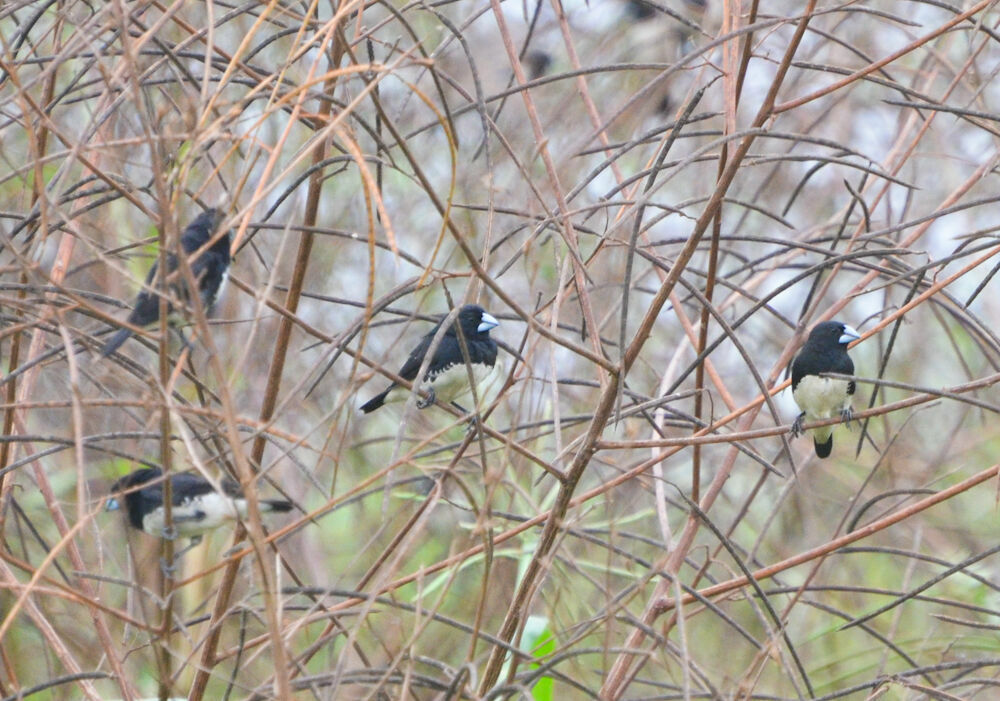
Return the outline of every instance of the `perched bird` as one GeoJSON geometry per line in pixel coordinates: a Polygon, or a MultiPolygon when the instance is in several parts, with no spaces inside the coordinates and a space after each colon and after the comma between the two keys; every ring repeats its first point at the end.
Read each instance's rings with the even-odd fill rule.
{"type": "MultiPolygon", "coordinates": [[[[426,374],[418,384],[418,389],[427,395],[416,404],[420,410],[433,404],[437,398],[447,401],[453,401],[470,391],[468,373],[457,332],[460,327],[467,349],[472,372],[477,388],[486,386],[496,376],[497,344],[489,335],[490,330],[498,326],[499,322],[479,305],[465,305],[460,310],[456,319],[443,334],[429,363],[426,374]]],[[[439,329],[440,324],[420,340],[398,373],[400,377],[413,382],[439,329]]],[[[392,391],[401,388],[393,382],[388,388],[361,406],[363,413],[370,413],[383,405],[392,391]]]]}
{"type": "MultiPolygon", "coordinates": [[[[228,231],[190,263],[191,271],[197,283],[202,305],[206,313],[210,311],[221,291],[227,278],[230,261],[230,235],[228,231]]],[[[144,287],[137,297],[134,307],[126,319],[132,326],[145,326],[158,322],[160,302],[157,292],[157,279],[158,263],[154,263],[147,276],[144,287]]],[[[188,256],[203,247],[212,237],[223,218],[223,213],[216,209],[209,209],[200,214],[183,232],[180,242],[182,251],[188,256]]],[[[172,297],[187,302],[187,290],[179,273],[177,257],[172,253],[167,256],[168,274],[174,274],[169,284],[172,297]]],[[[106,342],[101,351],[101,357],[107,357],[118,349],[134,333],[128,328],[121,328],[106,342]]],[[[172,305],[168,305],[168,310],[173,310],[172,305]]]]}
{"type": "MultiPolygon", "coordinates": [[[[203,534],[220,526],[225,522],[246,518],[247,503],[237,483],[229,479],[220,480],[221,493],[205,478],[195,473],[174,473],[170,475],[172,509],[171,514],[172,530],[165,529],[164,488],[163,472],[158,468],[141,468],[117,480],[111,488],[111,496],[106,505],[106,511],[121,509],[120,496],[124,501],[124,508],[131,526],[157,537],[190,537],[194,546],[200,542],[203,534]]],[[[257,503],[261,512],[289,512],[293,505],[286,500],[261,500],[257,503]]]]}
{"type": "MultiPolygon", "coordinates": [[[[792,429],[793,436],[802,435],[802,422],[832,418],[839,415],[846,422],[852,417],[851,398],[855,390],[855,382],[819,376],[823,373],[854,375],[854,365],[847,352],[847,344],[860,337],[856,329],[837,321],[828,321],[815,325],[792,364],[792,390],[794,399],[802,411],[793,424],[792,429]]],[[[817,457],[826,458],[831,454],[833,425],[813,429],[814,446],[817,457]]]]}

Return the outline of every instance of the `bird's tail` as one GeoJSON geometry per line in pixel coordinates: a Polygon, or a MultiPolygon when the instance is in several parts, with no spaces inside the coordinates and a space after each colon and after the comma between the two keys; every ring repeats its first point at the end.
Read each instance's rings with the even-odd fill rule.
{"type": "Polygon", "coordinates": [[[392,386],[386,389],[386,390],[372,398],[360,407],[361,411],[366,414],[371,412],[377,409],[383,405],[388,395],[392,388],[392,386]]]}
{"type": "Polygon", "coordinates": [[[108,340],[102,348],[100,355],[103,358],[107,357],[119,349],[132,335],[132,331],[126,328],[121,328],[108,340]]]}
{"type": "Polygon", "coordinates": [[[259,503],[262,512],[281,512],[281,513],[290,511],[293,507],[292,503],[284,500],[271,499],[269,500],[260,500],[259,503]]]}
{"type": "Polygon", "coordinates": [[[833,443],[832,427],[824,427],[815,430],[813,435],[815,452],[818,458],[827,458],[831,454],[833,443]]]}

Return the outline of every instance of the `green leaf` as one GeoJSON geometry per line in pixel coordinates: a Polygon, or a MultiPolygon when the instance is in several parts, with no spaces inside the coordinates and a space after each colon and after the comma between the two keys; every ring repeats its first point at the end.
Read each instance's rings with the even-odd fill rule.
{"type": "MultiPolygon", "coordinates": [[[[535,658],[541,660],[555,652],[556,648],[556,640],[548,625],[548,619],[543,616],[531,615],[527,620],[522,640],[525,648],[529,650],[535,658]]],[[[532,687],[532,698],[536,701],[551,701],[554,697],[554,679],[543,674],[532,687]]],[[[542,666],[540,662],[531,663],[531,669],[537,669],[542,666]]]]}

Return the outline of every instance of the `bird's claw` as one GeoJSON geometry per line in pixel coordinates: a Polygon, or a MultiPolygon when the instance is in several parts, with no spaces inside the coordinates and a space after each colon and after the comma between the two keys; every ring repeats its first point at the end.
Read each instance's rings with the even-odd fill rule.
{"type": "Polygon", "coordinates": [[[176,527],[171,525],[172,526],[163,526],[161,533],[161,537],[166,540],[175,540],[178,536],[178,532],[176,527]]]}
{"type": "Polygon", "coordinates": [[[851,429],[851,424],[856,422],[854,418],[854,413],[852,407],[847,407],[840,412],[840,416],[842,420],[849,429],[851,429]]]}
{"type": "Polygon", "coordinates": [[[790,431],[793,438],[797,438],[803,434],[803,424],[805,416],[805,412],[801,412],[798,416],[793,423],[790,431]]]}
{"type": "Polygon", "coordinates": [[[435,390],[431,388],[427,390],[426,396],[419,399],[416,404],[417,408],[422,410],[434,404],[436,400],[435,390]]]}
{"type": "Polygon", "coordinates": [[[174,579],[176,572],[176,557],[172,562],[168,563],[165,557],[160,557],[160,566],[164,576],[170,579],[174,579]]]}
{"type": "MultiPolygon", "coordinates": [[[[168,565],[163,557],[160,558],[161,562],[161,566],[166,576],[172,578],[176,570],[176,563],[180,560],[182,556],[202,542],[202,535],[198,534],[190,537],[190,541],[187,546],[174,552],[172,563],[168,565]]],[[[173,532],[173,537],[177,538],[176,528],[172,528],[173,532]]]]}
{"type": "Polygon", "coordinates": [[[480,427],[480,420],[478,415],[471,415],[468,420],[466,428],[466,433],[475,433],[479,431],[480,427]]]}

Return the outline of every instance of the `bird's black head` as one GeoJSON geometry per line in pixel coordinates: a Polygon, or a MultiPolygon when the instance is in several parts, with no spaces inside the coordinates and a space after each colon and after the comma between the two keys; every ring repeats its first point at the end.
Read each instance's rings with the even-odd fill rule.
{"type": "Polygon", "coordinates": [[[809,335],[807,343],[814,346],[833,347],[839,345],[845,346],[854,340],[860,338],[860,334],[850,326],[838,321],[825,321],[813,327],[809,335]]]}
{"type": "MultiPolygon", "coordinates": [[[[196,250],[210,240],[225,217],[224,212],[218,209],[212,208],[204,211],[187,226],[183,234],[184,249],[189,252],[196,250]]],[[[230,233],[227,229],[225,234],[217,239],[209,249],[214,252],[223,253],[228,259],[230,246],[230,233]]]]}
{"type": "Polygon", "coordinates": [[[159,480],[162,476],[162,471],[158,468],[142,468],[118,479],[112,486],[110,490],[112,495],[108,500],[105,508],[109,511],[121,508],[119,497],[124,499],[126,512],[132,526],[141,530],[144,515],[142,507],[143,500],[139,493],[139,489],[145,484],[159,480]]]}
{"type": "MultiPolygon", "coordinates": [[[[471,339],[478,337],[483,338],[488,337],[489,331],[499,325],[498,321],[481,307],[477,305],[464,305],[457,315],[457,321],[461,326],[464,337],[471,339]]],[[[454,325],[448,333],[455,336],[454,325]]]]}
{"type": "Polygon", "coordinates": [[[147,467],[136,470],[118,479],[112,486],[110,491],[113,494],[139,487],[144,484],[161,478],[163,472],[158,468],[151,468],[147,467]]]}

